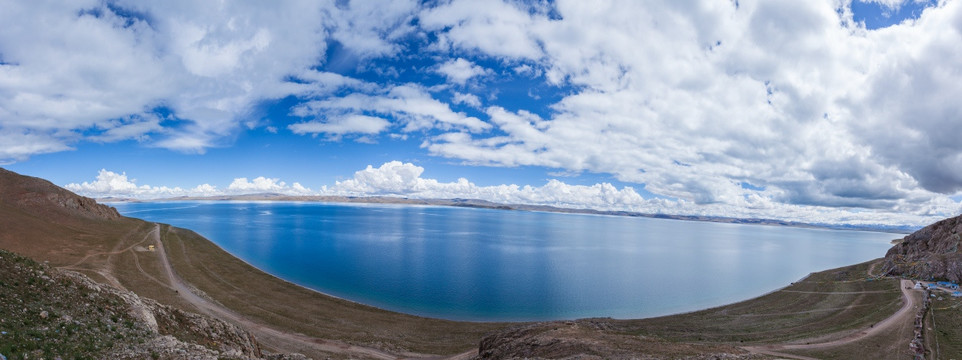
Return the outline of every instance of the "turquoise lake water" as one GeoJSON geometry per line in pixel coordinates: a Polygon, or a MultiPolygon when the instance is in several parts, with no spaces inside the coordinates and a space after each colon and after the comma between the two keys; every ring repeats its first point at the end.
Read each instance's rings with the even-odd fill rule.
{"type": "Polygon", "coordinates": [[[438,318],[481,321],[570,319],[588,317],[640,318],[691,311],[745,300],[785,286],[812,272],[858,263],[883,256],[898,234],[684,221],[659,219],[444,207],[276,202],[155,202],[113,204],[122,214],[194,230],[236,256],[269,273],[317,291],[390,310],[438,318]]]}

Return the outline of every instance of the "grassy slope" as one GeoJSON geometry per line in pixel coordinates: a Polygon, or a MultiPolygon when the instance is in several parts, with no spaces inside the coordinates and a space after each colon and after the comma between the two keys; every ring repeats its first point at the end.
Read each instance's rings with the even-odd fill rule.
{"type": "Polygon", "coordinates": [[[0,250],[0,353],[11,359],[53,358],[68,354],[73,358],[82,359],[102,358],[118,343],[136,344],[145,342],[150,336],[150,332],[131,316],[125,303],[118,297],[97,292],[83,286],[69,277],[51,273],[49,267],[39,264],[28,258],[0,250]]]}
{"type": "MultiPolygon", "coordinates": [[[[533,355],[569,354],[572,350],[587,355],[598,355],[604,358],[632,358],[631,354],[643,353],[658,358],[768,358],[748,355],[740,346],[763,346],[778,344],[818,344],[840,339],[868,328],[889,316],[902,306],[902,296],[897,279],[867,280],[866,275],[870,262],[816,273],[788,287],[761,297],[721,307],[666,317],[632,320],[592,319],[519,326],[485,339],[482,352],[496,356],[523,357],[533,355]]],[[[884,332],[841,345],[804,350],[775,350],[780,352],[824,359],[850,359],[854,358],[903,359],[909,353],[908,343],[912,335],[911,321],[884,332]]]]}
{"type": "Polygon", "coordinates": [[[781,290],[747,301],[711,309],[684,314],[657,318],[625,321],[618,323],[622,332],[662,337],[677,341],[702,341],[744,343],[748,344],[791,341],[818,337],[823,334],[870,325],[883,319],[897,310],[901,305],[901,293],[896,279],[866,281],[867,262],[849,267],[816,273],[781,290]]]}
{"type": "Polygon", "coordinates": [[[943,293],[939,293],[941,300],[933,298],[931,308],[926,318],[926,347],[929,351],[930,359],[962,359],[962,298],[954,298],[943,293]]]}

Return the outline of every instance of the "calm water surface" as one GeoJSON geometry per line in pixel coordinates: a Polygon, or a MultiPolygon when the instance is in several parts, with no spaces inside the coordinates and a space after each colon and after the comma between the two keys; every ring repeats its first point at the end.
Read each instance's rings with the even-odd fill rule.
{"type": "Polygon", "coordinates": [[[241,259],[276,276],[325,293],[390,310],[426,316],[460,320],[540,320],[591,317],[638,318],[690,311],[745,300],[785,286],[809,273],[882,257],[897,234],[809,229],[638,218],[460,208],[389,205],[355,205],[287,202],[159,202],[114,204],[122,214],[195,230],[241,259]]]}

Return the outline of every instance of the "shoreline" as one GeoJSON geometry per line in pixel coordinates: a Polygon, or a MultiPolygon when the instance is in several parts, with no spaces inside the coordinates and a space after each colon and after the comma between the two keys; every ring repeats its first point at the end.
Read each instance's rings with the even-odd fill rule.
{"type": "MultiPolygon", "coordinates": [[[[474,328],[478,326],[492,326],[496,328],[483,334],[501,333],[507,329],[551,326],[570,326],[566,324],[591,324],[601,322],[611,324],[617,332],[634,333],[636,327],[649,328],[654,324],[655,328],[662,328],[657,324],[665,322],[674,323],[679,319],[683,322],[695,319],[700,326],[712,327],[714,314],[725,314],[747,308],[749,312],[744,315],[764,321],[764,309],[760,315],[757,309],[771,307],[767,304],[781,304],[782,300],[787,294],[791,300],[783,306],[788,306],[788,313],[813,314],[821,312],[818,307],[798,306],[795,299],[801,297],[831,297],[832,295],[849,297],[854,301],[861,301],[861,294],[875,293],[879,296],[900,293],[897,288],[876,287],[884,285],[887,281],[866,282],[863,275],[858,275],[863,268],[867,275],[881,258],[869,260],[861,263],[809,273],[796,281],[758,296],[717,306],[691,311],[651,317],[626,319],[596,318],[563,319],[546,321],[502,322],[480,322],[449,320],[425,317],[388,310],[332,296],[291,282],[262,271],[231,254],[212,241],[188,229],[170,226],[171,230],[178,229],[196,234],[206,245],[215,247],[234,260],[263,273],[270,277],[270,281],[309,292],[316,298],[320,297],[351,304],[371,312],[381,313],[399,323],[406,324],[415,321],[442,322],[453,328],[474,328]],[[837,290],[825,292],[820,291],[812,292],[794,290],[801,286],[803,290],[816,284],[824,284],[828,275],[839,270],[848,273],[853,269],[850,279],[839,282],[837,290]],[[868,288],[858,287],[850,290],[850,285],[867,284],[868,288]]],[[[860,321],[858,325],[841,331],[837,329],[829,331],[832,327],[825,327],[824,320],[801,320],[805,326],[815,326],[815,334],[810,332],[797,335],[791,333],[768,340],[757,340],[747,343],[745,347],[738,346],[745,351],[752,352],[759,349],[777,348],[782,349],[780,344],[794,343],[788,339],[812,337],[818,339],[828,338],[835,342],[839,336],[846,337],[854,331],[859,331],[863,328],[871,328],[871,325],[895,315],[895,311],[891,313],[863,310],[865,319],[860,321]]],[[[463,355],[477,352],[469,346],[451,351],[425,351],[421,349],[406,348],[404,357],[432,357],[434,353],[443,358],[463,355]]],[[[355,344],[362,347],[366,346],[382,353],[387,350],[376,346],[370,347],[368,342],[357,343],[347,340],[346,344],[355,344]]],[[[666,330],[659,330],[653,334],[660,337],[665,336],[669,339],[674,339],[673,332],[662,333],[666,330]]],[[[721,340],[708,343],[719,346],[730,344],[733,340],[721,340]]],[[[683,334],[690,334],[699,328],[691,329],[683,325],[683,334]]],[[[692,340],[686,338],[690,335],[682,335],[682,337],[671,342],[679,341],[685,343],[692,340]]],[[[317,335],[306,335],[320,339],[338,339],[338,337],[314,337],[317,335]]],[[[849,308],[855,309],[864,306],[851,304],[849,308]]],[[[831,308],[823,311],[848,311],[839,309],[831,308]]],[[[891,305],[893,310],[897,308],[896,304],[891,305]]],[[[850,327],[856,324],[846,322],[850,327]]]]}
{"type": "MultiPolygon", "coordinates": [[[[796,282],[806,278],[813,273],[839,266],[847,266],[847,264],[823,264],[825,268],[815,268],[790,279],[786,277],[785,282],[770,283],[771,287],[740,290],[735,293],[717,297],[713,300],[705,301],[700,305],[694,305],[651,311],[634,311],[635,314],[624,314],[631,311],[621,311],[622,315],[605,312],[586,313],[582,311],[569,311],[570,315],[549,316],[529,315],[500,315],[465,313],[457,313],[445,315],[446,311],[418,310],[407,311],[404,306],[391,306],[390,301],[369,301],[362,295],[354,298],[341,296],[314,287],[310,284],[306,284],[286,278],[283,272],[279,274],[258,267],[207,237],[189,228],[164,223],[153,219],[158,223],[192,232],[224,253],[252,268],[270,275],[281,281],[324,296],[398,314],[436,320],[481,324],[542,322],[547,321],[569,321],[588,318],[609,318],[615,320],[631,320],[646,319],[683,314],[721,307],[767,295],[785,288],[796,282]]],[[[405,207],[411,205],[401,204],[384,204],[390,207],[405,207]]],[[[424,206],[445,208],[439,205],[414,205],[419,207],[424,206]]],[[[231,201],[231,203],[252,203],[249,201],[231,201]]],[[[324,205],[338,206],[338,203],[320,203],[324,205]]],[[[220,201],[204,202],[210,204],[222,203],[220,201]]],[[[347,204],[347,206],[355,206],[359,204],[347,204]]],[[[128,215],[136,216],[136,211],[128,215]]],[[[382,206],[382,204],[373,204],[373,206],[382,206]]],[[[367,206],[371,204],[363,204],[359,206],[367,206]]],[[[644,309],[640,304],[637,308],[644,309]]]]}

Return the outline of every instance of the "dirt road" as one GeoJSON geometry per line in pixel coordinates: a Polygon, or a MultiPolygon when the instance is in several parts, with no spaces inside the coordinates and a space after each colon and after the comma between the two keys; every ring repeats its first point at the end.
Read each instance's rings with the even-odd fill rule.
{"type": "Polygon", "coordinates": [[[73,264],[58,267],[65,270],[92,271],[100,275],[112,285],[120,289],[126,289],[113,274],[110,258],[123,252],[133,251],[136,247],[153,243],[156,247],[156,253],[169,284],[163,282],[145,271],[141,266],[135,254],[136,266],[141,273],[158,284],[176,292],[179,297],[196,308],[198,312],[239,325],[254,334],[259,342],[272,348],[287,349],[295,349],[299,352],[315,352],[341,354],[356,357],[379,359],[467,359],[472,357],[478,352],[475,350],[451,356],[424,355],[407,353],[402,357],[376,349],[349,344],[339,341],[310,337],[302,334],[286,332],[255,322],[223,306],[196,294],[187,283],[177,276],[168,258],[161,236],[160,225],[155,223],[153,228],[145,234],[143,238],[125,247],[123,242],[119,242],[111,251],[94,253],[89,254],[73,264]],[[92,268],[80,266],[99,256],[108,256],[103,265],[92,268]]]}
{"type": "Polygon", "coordinates": [[[195,294],[187,284],[176,275],[167,257],[166,251],[160,237],[159,224],[151,233],[153,237],[152,241],[156,244],[157,248],[156,252],[172,287],[182,299],[193,305],[201,312],[213,317],[237,324],[251,332],[257,337],[258,341],[275,348],[296,348],[312,349],[321,352],[351,355],[377,359],[401,359],[398,356],[376,349],[353,345],[337,341],[310,337],[300,334],[284,332],[255,322],[222,306],[195,294]]]}
{"type": "Polygon", "coordinates": [[[805,360],[812,359],[807,357],[779,352],[786,350],[812,350],[823,349],[850,344],[855,342],[905,324],[912,324],[915,316],[917,302],[915,298],[911,293],[911,289],[914,284],[912,281],[903,279],[900,283],[900,288],[902,292],[904,300],[903,306],[893,314],[887,318],[867,329],[862,330],[836,340],[821,343],[805,344],[794,344],[759,346],[745,347],[743,348],[749,351],[755,353],[805,360]]]}

